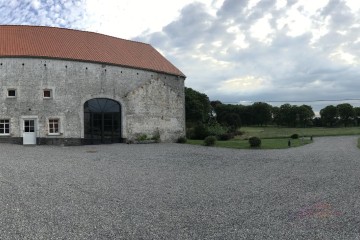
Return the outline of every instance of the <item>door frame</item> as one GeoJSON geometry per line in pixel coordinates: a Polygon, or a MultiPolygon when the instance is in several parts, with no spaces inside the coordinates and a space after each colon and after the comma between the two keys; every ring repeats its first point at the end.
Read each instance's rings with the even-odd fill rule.
{"type": "Polygon", "coordinates": [[[94,98],[89,99],[83,103],[83,116],[82,121],[83,129],[82,127],[83,135],[84,139],[86,139],[87,144],[97,144],[116,143],[121,142],[122,138],[123,122],[123,113],[122,104],[118,100],[110,98],[104,97],[100,97],[94,98]],[[114,101],[118,106],[120,111],[104,111],[103,107],[107,105],[99,105],[102,111],[98,111],[90,110],[86,111],[86,105],[91,103],[89,102],[95,100],[100,101],[106,100],[113,104],[114,101]],[[119,120],[119,124],[118,128],[112,130],[111,138],[105,137],[105,132],[104,128],[105,122],[105,114],[111,114],[112,124],[111,124],[114,129],[114,115],[118,115],[119,120]],[[100,118],[101,126],[100,131],[100,135],[93,135],[93,132],[87,134],[87,127],[91,126],[90,127],[91,131],[94,126],[94,116],[99,114],[100,118]],[[93,138],[93,136],[97,136],[100,138],[93,138]],[[117,135],[118,132],[118,137],[114,137],[117,135]],[[85,117],[86,114],[89,117],[85,117]]]}
{"type": "Polygon", "coordinates": [[[38,130],[38,117],[36,116],[22,116],[21,119],[21,124],[20,122],[21,128],[21,133],[23,140],[23,145],[35,145],[37,144],[38,130]],[[34,122],[34,131],[33,135],[30,139],[30,142],[28,138],[26,139],[25,140],[24,134],[26,134],[25,131],[25,121],[28,120],[33,120],[34,122]]]}

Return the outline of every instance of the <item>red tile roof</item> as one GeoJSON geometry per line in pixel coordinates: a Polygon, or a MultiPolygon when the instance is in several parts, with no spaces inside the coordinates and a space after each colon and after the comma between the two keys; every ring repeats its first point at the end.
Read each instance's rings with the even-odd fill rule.
{"type": "Polygon", "coordinates": [[[101,34],[96,33],[60,28],[37,26],[22,26],[0,25],[0,57],[41,57],[58,59],[75,60],[102,63],[142,69],[179,76],[186,76],[149,44],[121,39],[101,34]]]}

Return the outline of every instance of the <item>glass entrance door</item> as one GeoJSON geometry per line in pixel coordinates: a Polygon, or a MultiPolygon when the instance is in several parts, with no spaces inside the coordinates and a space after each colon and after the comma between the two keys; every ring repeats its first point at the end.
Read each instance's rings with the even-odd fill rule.
{"type": "Polygon", "coordinates": [[[108,99],[93,99],[86,102],[84,106],[84,128],[85,138],[87,142],[92,144],[107,143],[112,143],[121,142],[121,111],[120,104],[115,101],[108,99]]]}

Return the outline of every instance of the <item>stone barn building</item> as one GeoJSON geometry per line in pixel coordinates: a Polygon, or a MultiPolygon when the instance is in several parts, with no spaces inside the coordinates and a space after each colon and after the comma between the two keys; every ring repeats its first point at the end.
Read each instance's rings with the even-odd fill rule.
{"type": "Polygon", "coordinates": [[[161,141],[170,142],[185,134],[184,85],[185,75],[150,45],[139,42],[125,40],[96,33],[51,27],[29,26],[6,26],[0,26],[0,142],[10,142],[24,144],[62,144],[66,145],[114,143],[135,139],[142,134],[151,137],[160,136],[161,141]]]}

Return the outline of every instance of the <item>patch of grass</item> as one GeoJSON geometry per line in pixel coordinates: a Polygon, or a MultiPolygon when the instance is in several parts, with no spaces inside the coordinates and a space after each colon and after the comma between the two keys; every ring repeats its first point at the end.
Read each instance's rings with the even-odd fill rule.
{"type": "MultiPolygon", "coordinates": [[[[324,128],[320,127],[306,128],[293,128],[279,127],[269,126],[267,127],[242,127],[240,130],[244,133],[240,136],[237,136],[233,139],[226,141],[217,141],[215,145],[217,147],[235,148],[244,149],[250,149],[248,139],[253,136],[259,137],[262,142],[260,149],[283,149],[288,148],[288,141],[291,135],[295,134],[299,134],[299,139],[291,139],[291,147],[296,147],[311,143],[310,136],[337,136],[356,135],[360,135],[360,127],[336,128],[324,128]],[[301,138],[304,137],[304,140],[301,138]]],[[[188,141],[189,144],[203,145],[203,141],[189,140],[188,141]]],[[[360,137],[357,144],[360,149],[360,137]]]]}
{"type": "MultiPolygon", "coordinates": [[[[257,149],[284,149],[288,148],[288,138],[277,138],[273,139],[262,139],[261,147],[257,149]]],[[[233,148],[238,149],[252,149],[249,144],[248,140],[238,139],[232,139],[234,140],[222,141],[218,141],[215,143],[215,147],[233,148]]],[[[300,139],[292,139],[291,142],[291,147],[297,147],[302,146],[308,144],[312,142],[309,138],[305,138],[304,140],[300,139]]],[[[199,145],[204,145],[203,141],[201,140],[188,140],[187,142],[188,144],[199,145]]]]}
{"type": "Polygon", "coordinates": [[[242,139],[246,139],[252,136],[256,136],[262,139],[269,138],[287,138],[294,134],[298,134],[300,137],[305,136],[305,137],[316,136],[332,136],[355,135],[360,135],[360,127],[336,128],[323,128],[319,127],[307,128],[294,128],[276,127],[271,126],[267,127],[242,127],[241,130],[245,133],[241,136],[236,137],[242,139]]]}

